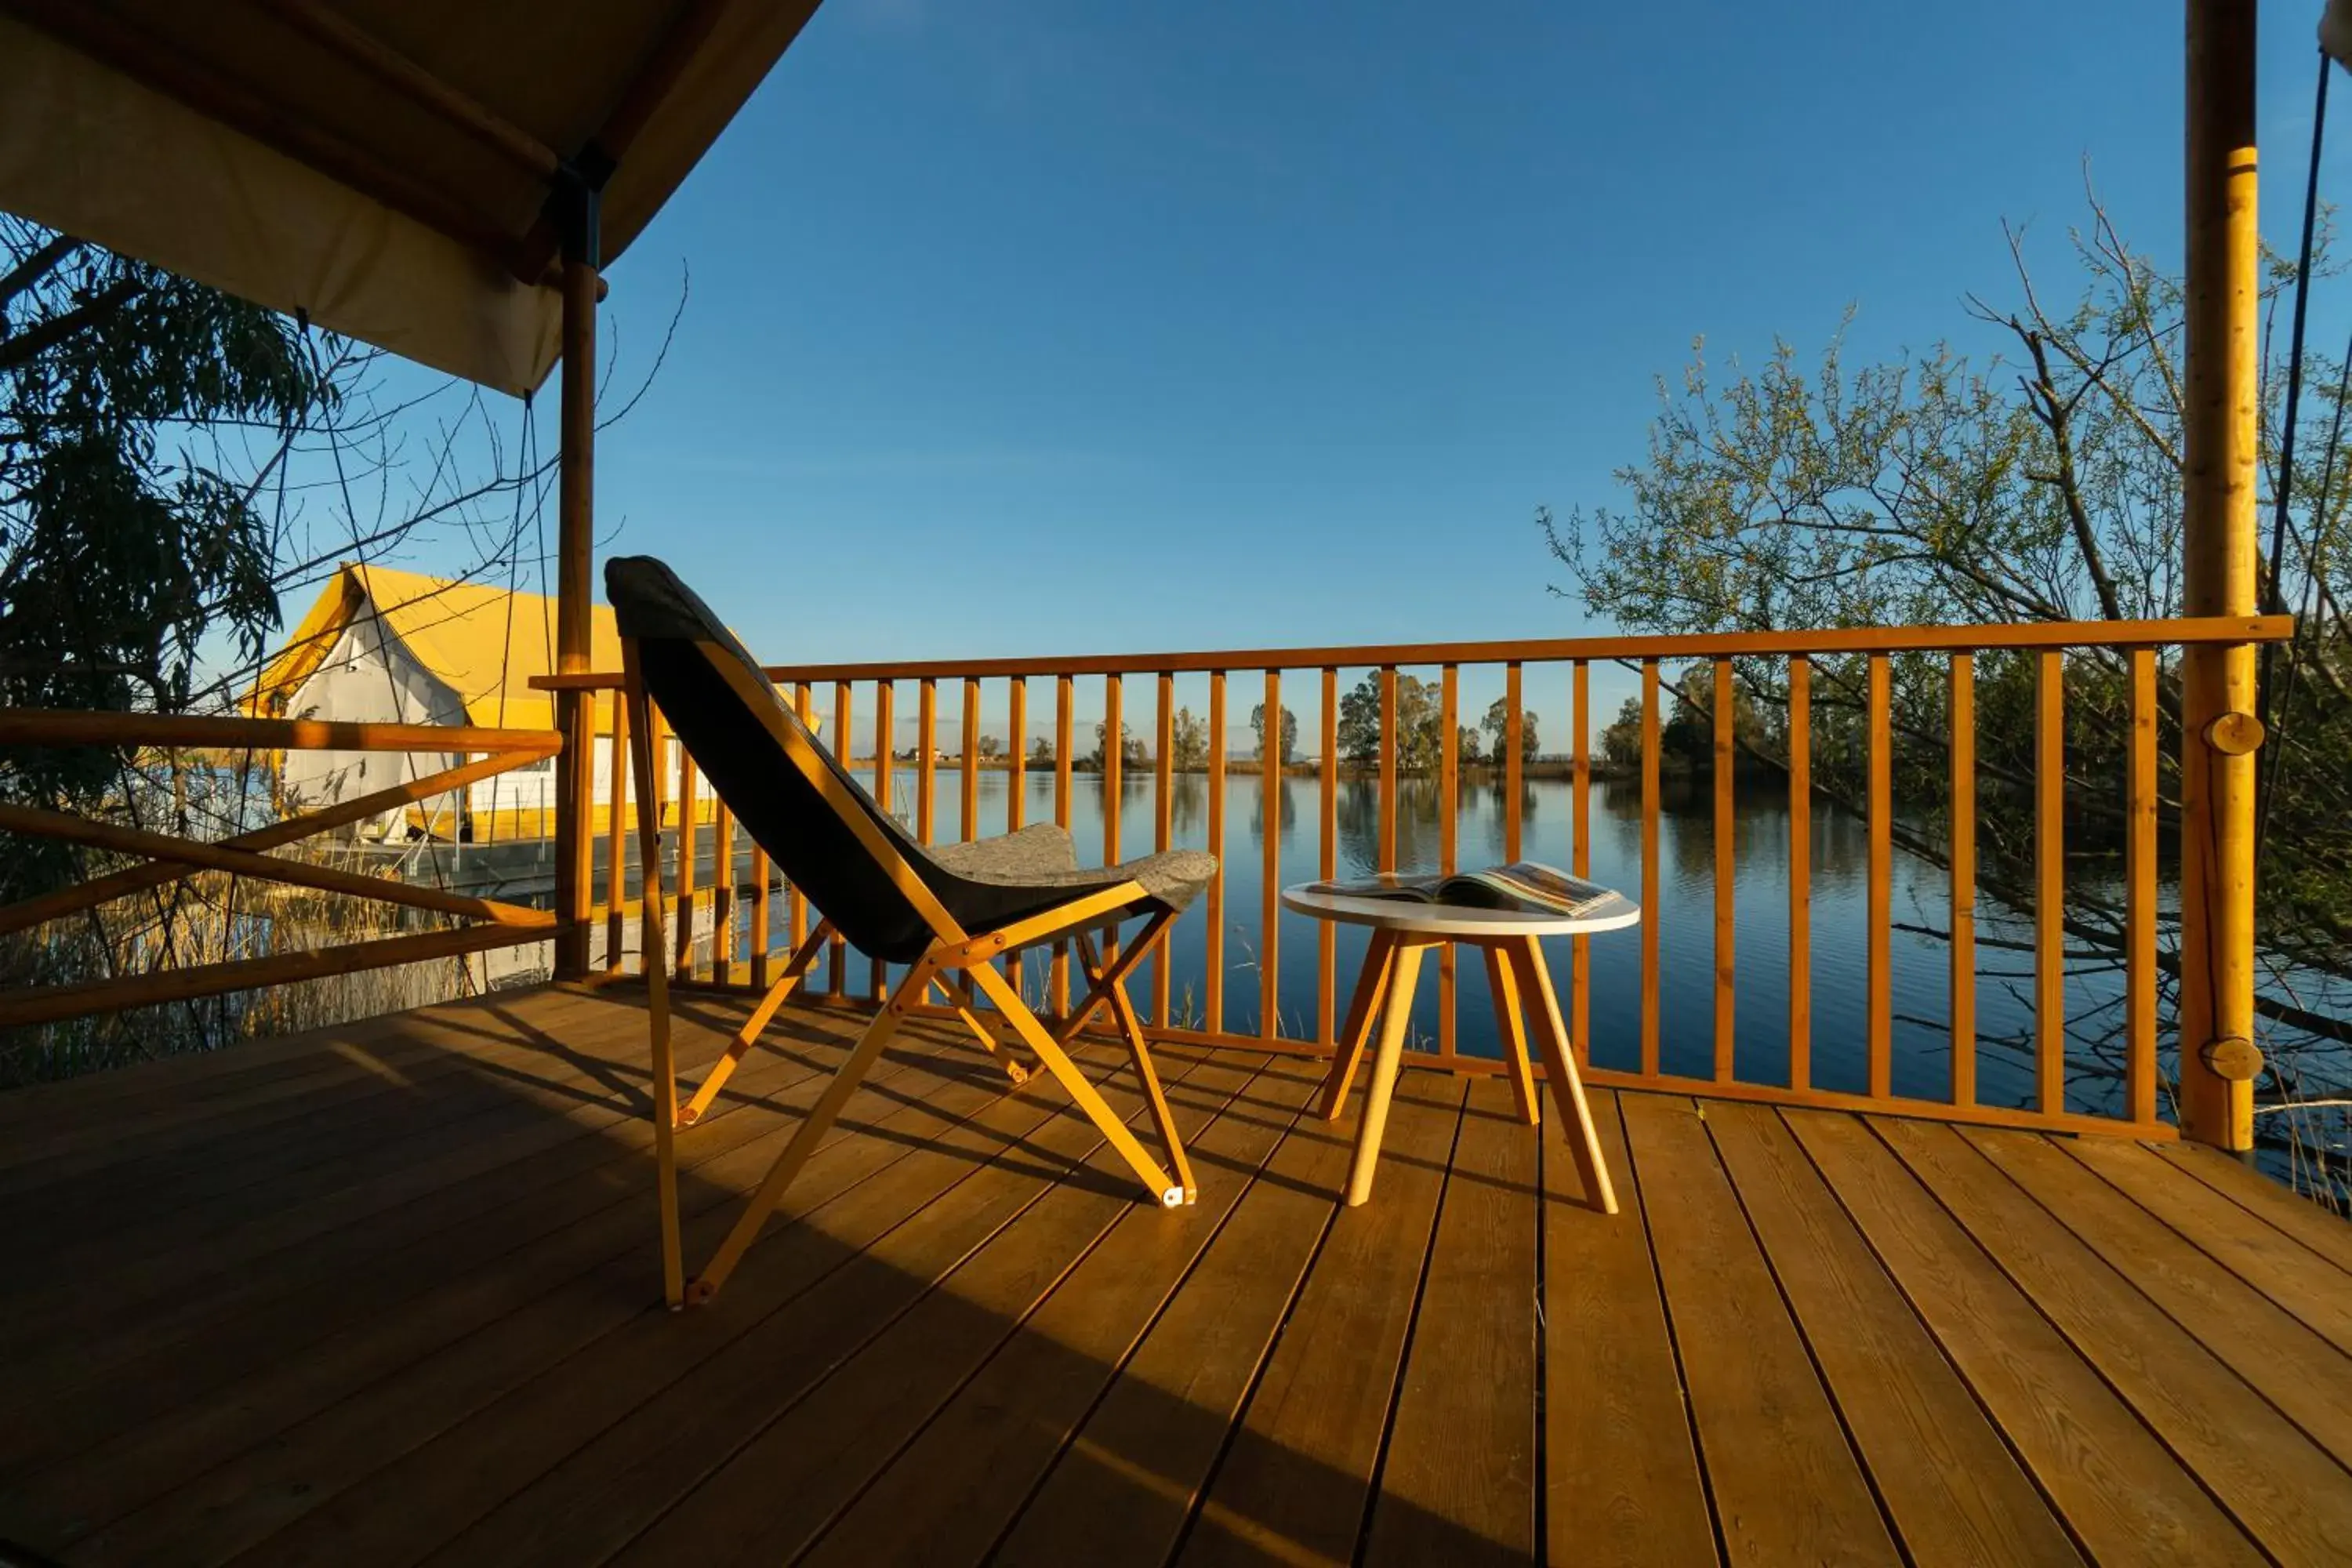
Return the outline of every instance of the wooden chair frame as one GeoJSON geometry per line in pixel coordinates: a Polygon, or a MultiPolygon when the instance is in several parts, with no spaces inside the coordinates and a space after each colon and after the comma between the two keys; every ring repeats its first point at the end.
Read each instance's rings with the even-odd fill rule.
{"type": "MultiPolygon", "coordinates": [[[[1028,1076],[974,1006],[973,989],[1074,1100],[1160,1206],[1173,1208],[1194,1201],[1198,1190],[1124,982],[1135,967],[1165,940],[1172,914],[1155,913],[1140,937],[1107,964],[1098,962],[1091,934],[1149,898],[1132,880],[1089,891],[1038,914],[990,931],[966,932],[814,747],[812,741],[776,712],[772,696],[727,648],[700,642],[701,652],[930,929],[932,941],[893,990],[749,1199],[725,1238],[690,1282],[685,1275],[676,1153],[677,1132],[700,1121],[735,1068],[805,974],[833,930],[821,919],[683,1108],[680,1104],[669,1027],[667,948],[663,931],[660,826],[654,800],[654,755],[644,745],[633,749],[654,1099],[653,1110],[665,1298],[674,1310],[708,1301],[725,1282],[909,1012],[925,1003],[934,984],[945,987],[961,1017],[1017,1084],[1028,1076]],[[1068,1057],[1067,1047],[1096,1010],[1110,1005],[1174,1176],[1170,1176],[1068,1057]],[[1063,938],[1076,939],[1093,987],[1057,1031],[1048,1029],[994,963],[1024,948],[1063,938]]],[[[627,724],[638,735],[655,734],[638,643],[625,637],[622,643],[627,724]]]]}

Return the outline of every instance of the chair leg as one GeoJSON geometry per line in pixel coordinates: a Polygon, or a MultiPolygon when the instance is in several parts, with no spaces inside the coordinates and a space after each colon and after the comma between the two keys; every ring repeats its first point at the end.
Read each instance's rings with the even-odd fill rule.
{"type": "Polygon", "coordinates": [[[991,964],[982,963],[968,971],[998,1010],[1145,1185],[1156,1202],[1164,1207],[1179,1207],[1186,1201],[1183,1186],[1172,1183],[1132,1133],[1116,1115],[1007,981],[991,964]]]}
{"type": "Polygon", "coordinates": [[[1589,1203],[1607,1215],[1620,1212],[1585,1091],[1570,1049],[1567,1031],[1538,940],[1528,937],[1516,939],[1507,955],[1518,971],[1519,989],[1528,1004],[1528,1017],[1544,1055],[1547,1074],[1567,1126],[1564,1130],[1589,1203]]]}
{"type": "Polygon", "coordinates": [[[925,994],[934,973],[928,963],[919,963],[875,1016],[783,1152],[777,1157],[719,1247],[687,1291],[689,1303],[707,1302],[732,1272],[793,1180],[817,1149],[874,1063],[903,1021],[906,1012],[925,994]]]}
{"type": "MultiPolygon", "coordinates": [[[[1111,981],[1111,998],[1115,1015],[1149,1103],[1163,1149],[1187,1205],[1197,1201],[1198,1189],[1169,1105],[1150,1055],[1148,1044],[1122,976],[1111,981]]],[[[1165,938],[1169,916],[1160,916],[1146,930],[1129,951],[1139,958],[1165,938]]],[[[1082,933],[1079,939],[1082,957],[1091,975],[1098,978],[1109,972],[1099,961],[1091,937],[1082,933]]]]}
{"type": "MultiPolygon", "coordinates": [[[[641,944],[647,984],[657,1194],[665,1300],[674,1311],[685,1304],[681,1221],[678,1200],[675,1137],[678,1111],[673,1048],[670,1037],[666,945],[663,931],[659,822],[654,802],[654,761],[649,744],[633,747],[641,875],[641,944]]],[[[625,642],[625,695],[634,732],[649,740],[655,732],[634,642],[625,642]]]]}
{"type": "Polygon", "coordinates": [[[813,964],[832,928],[830,921],[822,921],[790,958],[784,969],[737,1033],[721,1057],[714,1063],[678,1119],[680,1128],[698,1122],[743,1058],[813,964]]]}
{"type": "Polygon", "coordinates": [[[953,1009],[987,1054],[1004,1072],[1010,1083],[1016,1088],[1025,1084],[1030,1075],[1026,1068],[1013,1056],[1012,1052],[979,1014],[971,987],[968,982],[953,985],[942,978],[938,982],[953,1009]]]}
{"type": "Polygon", "coordinates": [[[1340,1113],[1390,980],[1396,955],[1395,938],[1388,931],[1376,929],[1371,934],[1358,984],[1336,1041],[1334,1057],[1324,1085],[1321,1113],[1326,1121],[1336,1120],[1340,1113]]]}

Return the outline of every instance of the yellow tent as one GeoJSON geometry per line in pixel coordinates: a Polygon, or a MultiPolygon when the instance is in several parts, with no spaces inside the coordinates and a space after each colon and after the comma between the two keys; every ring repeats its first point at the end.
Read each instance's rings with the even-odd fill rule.
{"type": "MultiPolygon", "coordinates": [[[[338,569],[281,651],[262,672],[247,701],[247,710],[257,716],[279,718],[296,710],[298,694],[355,630],[369,629],[403,650],[460,701],[463,722],[478,726],[544,729],[553,725],[551,695],[529,687],[530,678],[552,671],[554,600],[542,595],[507,591],[502,585],[438,578],[371,564],[346,564],[338,569]]],[[[603,670],[620,668],[619,636],[609,606],[593,606],[591,665],[603,670]]],[[[460,722],[457,713],[402,715],[407,721],[460,722]]],[[[599,704],[598,731],[610,731],[608,705],[599,704]]]]}

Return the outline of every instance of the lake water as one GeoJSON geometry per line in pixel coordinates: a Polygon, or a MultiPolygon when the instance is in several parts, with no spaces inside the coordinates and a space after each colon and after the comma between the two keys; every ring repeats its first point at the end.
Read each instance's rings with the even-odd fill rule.
{"type": "MultiPolygon", "coordinates": [[[[1257,1031],[1259,934],[1268,824],[1278,836],[1279,881],[1286,885],[1318,876],[1320,780],[1228,776],[1222,847],[1208,844],[1208,779],[1181,774],[1171,782],[1172,846],[1219,851],[1225,871],[1224,1027],[1242,1034],[1257,1031]]],[[[1739,1078],[1766,1084],[1787,1082],[1789,810],[1770,781],[1743,782],[1737,827],[1735,1047],[1739,1078]]],[[[1660,928],[1662,1060],[1669,1072],[1712,1074],[1714,839],[1711,795],[1669,780],[1660,822],[1661,906],[1643,913],[1660,928]]],[[[1864,1089],[1866,840],[1860,820],[1820,805],[1811,826],[1812,1081],[1822,1089],[1864,1089]]],[[[2032,1100],[2030,954],[1988,948],[1985,939],[2026,934],[2013,912],[1979,897],[1979,1100],[1989,1105],[2027,1105],[2032,1100]]],[[[1898,930],[1892,935],[1893,1076],[1896,1093],[1942,1099],[1948,1084],[1948,945],[1933,936],[1898,930]]],[[[2120,971],[2103,967],[2068,976],[2070,1109],[2112,1112],[2120,1107],[2119,1041],[2091,1042],[2119,1026],[2120,971]]],[[[1641,934],[1632,930],[1591,938],[1591,1059],[1606,1068],[1639,1065],[1641,934]]],[[[1642,836],[1638,784],[1593,781],[1591,877],[1639,898],[1642,836]]],[[[1311,1037],[1318,1016],[1318,921],[1284,913],[1277,944],[1281,1033],[1311,1037]]],[[[1574,851],[1570,785],[1565,780],[1528,780],[1521,788],[1521,856],[1566,868],[1574,851]]],[[[1505,859],[1503,785],[1465,780],[1458,792],[1457,863],[1468,868],[1505,859]]],[[[1206,901],[1188,911],[1171,936],[1171,1021],[1198,1026],[1205,990],[1206,901]]],[[[1341,780],[1337,800],[1339,872],[1360,875],[1378,864],[1378,783],[1341,780]]],[[[1433,780],[1401,780],[1396,852],[1401,869],[1435,868],[1439,853],[1439,795],[1433,780]]],[[[1896,852],[1892,900],[1896,925],[1946,927],[1949,885],[1940,868],[1896,852]]],[[[1456,1047],[1493,1057],[1500,1047],[1481,965],[1459,965],[1456,1047]]],[[[1148,769],[1121,782],[1120,850],[1131,858],[1153,847],[1156,784],[1148,769]]],[[[1083,859],[1101,858],[1106,798],[1099,775],[1074,778],[1070,823],[1083,859]]],[[[1004,831],[1010,773],[987,771],[979,777],[977,833],[1004,831]]],[[[935,779],[935,837],[961,837],[961,774],[941,770],[935,779]]],[[[1337,933],[1337,1005],[1343,1009],[1366,946],[1362,930],[1341,926],[1337,933]]],[[[1433,955],[1416,1001],[1413,1027],[1424,1045],[1437,1038],[1440,1002],[1433,955]]],[[[1024,821],[1054,820],[1052,775],[1024,774],[1024,821]]],[[[911,823],[917,779],[909,768],[894,779],[892,809],[911,823]]],[[[1570,943],[1551,944],[1550,963],[1566,1007],[1570,943]]],[[[1148,1017],[1152,994],[1148,968],[1132,988],[1148,1017]]],[[[847,978],[862,990],[868,966],[853,959],[847,978]]]]}

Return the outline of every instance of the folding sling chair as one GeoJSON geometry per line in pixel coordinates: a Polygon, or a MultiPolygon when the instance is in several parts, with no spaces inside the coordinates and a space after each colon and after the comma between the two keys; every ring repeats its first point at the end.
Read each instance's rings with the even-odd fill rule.
{"type": "Polygon", "coordinates": [[[1082,868],[1066,829],[1042,825],[988,840],[930,849],[917,844],[821,746],[739,641],[660,561],[622,556],[606,563],[606,587],[621,633],[631,732],[649,737],[654,703],[733,817],[823,918],[685,1106],[679,1107],[670,1044],[654,756],[640,744],[635,763],[666,1298],[673,1307],[707,1300],[726,1279],[905,1017],[939,984],[991,1054],[1012,1063],[973,1004],[975,988],[1096,1125],[1159,1204],[1173,1208],[1194,1199],[1194,1181],[1124,982],[1216,872],[1213,856],[1168,851],[1107,868],[1082,868]],[[685,1280],[675,1158],[675,1131],[695,1123],[832,934],[872,957],[908,967],[709,1262],[690,1284],[685,1280]],[[1066,1053],[1071,1038],[1107,1004],[1130,1056],[1172,1177],[1115,1114],[1066,1053]],[[1076,942],[1091,989],[1057,1030],[1048,1030],[993,962],[1025,948],[1064,939],[1076,942]],[[1134,942],[1101,963],[1092,937],[1139,916],[1148,923],[1134,942]]]}

